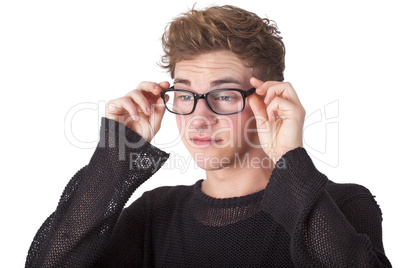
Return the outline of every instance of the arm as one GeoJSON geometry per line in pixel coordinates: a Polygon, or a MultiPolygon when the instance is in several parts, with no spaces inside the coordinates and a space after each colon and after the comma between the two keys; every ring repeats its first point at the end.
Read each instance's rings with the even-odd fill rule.
{"type": "Polygon", "coordinates": [[[276,164],[266,189],[264,200],[264,210],[271,215],[285,228],[291,239],[291,255],[296,266],[311,267],[372,267],[391,266],[383,253],[381,231],[381,213],[371,194],[367,191],[360,191],[349,196],[350,200],[344,204],[342,212],[326,189],[328,179],[316,169],[303,147],[303,124],[306,113],[292,85],[288,83],[273,81],[264,82],[252,77],[249,82],[256,88],[256,95],[250,96],[249,103],[256,117],[256,123],[260,141],[264,151],[276,164]],[[351,208],[351,203],[358,209],[352,213],[347,213],[351,208]]]}
{"type": "Polygon", "coordinates": [[[159,130],[165,109],[159,93],[170,86],[168,82],[155,83],[151,82],[141,82],[137,88],[124,96],[108,102],[106,112],[106,118],[102,119],[100,141],[88,165],[79,171],[69,182],[62,195],[56,210],[44,223],[35,237],[31,245],[26,262],[26,267],[87,267],[96,261],[108,241],[124,205],[135,189],[159,169],[167,158],[167,154],[150,145],[150,141],[159,130]]]}
{"type": "Polygon", "coordinates": [[[342,202],[342,210],[335,202],[326,187],[328,180],[325,175],[317,170],[304,148],[299,147],[286,153],[277,163],[266,189],[263,204],[263,210],[273,216],[275,220],[283,226],[291,238],[291,253],[294,264],[298,267],[391,267],[390,263],[385,256],[382,243],[381,219],[381,213],[379,208],[369,191],[359,185],[337,201],[342,202]]]}
{"type": "Polygon", "coordinates": [[[45,222],[36,235],[29,251],[25,267],[86,267],[95,261],[105,246],[124,206],[134,191],[138,187],[158,170],[166,160],[168,156],[165,152],[159,150],[143,140],[140,136],[122,124],[103,117],[101,131],[101,139],[88,165],[79,171],[69,182],[62,195],[56,210],[45,222]],[[138,163],[130,163],[130,157],[133,153],[141,159],[141,163],[146,163],[147,158],[152,165],[142,165],[138,163]],[[132,148],[119,146],[130,144],[132,148]]]}
{"type": "Polygon", "coordinates": [[[103,251],[101,252],[100,257],[93,266],[97,268],[105,267],[142,267],[146,261],[144,257],[144,253],[146,245],[145,239],[146,227],[146,220],[147,192],[146,192],[129,206],[123,210],[103,251]]]}
{"type": "Polygon", "coordinates": [[[109,238],[125,204],[134,191],[138,187],[158,170],[166,160],[168,155],[154,147],[124,125],[115,121],[103,118],[101,130],[101,139],[88,165],[78,171],[68,184],[62,195],[56,210],[44,223],[33,240],[26,262],[26,267],[88,267],[99,258],[100,253],[104,248],[109,238]],[[130,155],[133,153],[143,161],[130,164],[130,155]]]}

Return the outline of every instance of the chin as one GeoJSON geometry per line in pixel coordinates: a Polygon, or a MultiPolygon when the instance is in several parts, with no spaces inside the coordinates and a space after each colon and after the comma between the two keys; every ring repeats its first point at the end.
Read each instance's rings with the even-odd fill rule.
{"type": "Polygon", "coordinates": [[[199,160],[195,162],[200,168],[206,171],[212,171],[224,169],[228,167],[229,166],[225,165],[222,163],[213,162],[213,163],[209,161],[201,161],[199,160]]]}
{"type": "Polygon", "coordinates": [[[228,151],[224,149],[210,148],[205,149],[198,149],[194,150],[194,149],[189,150],[190,154],[192,155],[193,159],[197,165],[201,168],[205,170],[217,170],[221,169],[226,168],[230,165],[233,159],[232,158],[233,153],[228,151]]]}
{"type": "Polygon", "coordinates": [[[198,167],[204,170],[208,171],[219,170],[229,168],[233,165],[236,160],[236,157],[242,159],[242,157],[250,151],[248,147],[239,148],[232,146],[230,146],[228,142],[226,143],[222,142],[219,146],[208,146],[196,145],[190,141],[182,139],[185,146],[193,158],[198,167]]]}

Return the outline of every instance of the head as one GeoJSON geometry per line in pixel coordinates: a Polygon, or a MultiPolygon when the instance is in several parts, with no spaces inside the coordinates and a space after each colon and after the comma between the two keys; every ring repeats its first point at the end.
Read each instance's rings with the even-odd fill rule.
{"type": "MultiPolygon", "coordinates": [[[[252,76],[265,81],[270,80],[283,81],[284,61],[285,49],[277,28],[267,19],[262,19],[253,13],[233,6],[214,7],[199,11],[193,9],[173,20],[167,28],[162,38],[165,54],[162,58],[163,67],[169,70],[174,81],[175,89],[188,90],[198,94],[204,94],[215,89],[231,88],[246,90],[251,89],[250,80],[252,76]]],[[[218,115],[210,110],[204,100],[199,100],[193,113],[188,115],[177,115],[176,120],[184,143],[199,166],[207,170],[219,169],[225,166],[233,165],[236,158],[243,162],[245,157],[251,157],[262,158],[266,156],[260,147],[253,114],[246,100],[246,106],[241,113],[229,115],[218,115]],[[201,134],[197,129],[205,129],[201,134]]]]}
{"type": "Polygon", "coordinates": [[[234,53],[246,66],[250,68],[254,77],[264,81],[284,81],[283,72],[285,68],[285,48],[275,23],[266,18],[261,18],[253,13],[237,7],[227,5],[225,6],[215,6],[202,10],[191,10],[174,19],[167,27],[162,37],[162,43],[165,54],[162,58],[162,62],[161,66],[168,69],[173,79],[175,75],[175,68],[177,63],[183,60],[190,60],[201,54],[219,50],[228,50],[234,53]]]}

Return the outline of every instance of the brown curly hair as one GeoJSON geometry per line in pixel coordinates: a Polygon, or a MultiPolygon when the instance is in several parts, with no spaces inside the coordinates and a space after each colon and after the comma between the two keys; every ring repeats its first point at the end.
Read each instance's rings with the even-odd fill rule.
{"type": "Polygon", "coordinates": [[[195,10],[194,7],[189,11],[175,18],[166,28],[162,38],[163,49],[165,54],[161,60],[160,66],[167,69],[174,78],[175,64],[183,60],[189,60],[203,53],[224,49],[232,51],[244,62],[246,66],[252,68],[252,74],[257,78],[265,81],[269,80],[280,81],[284,81],[283,72],[285,68],[285,48],[275,22],[271,21],[266,18],[261,19],[260,17],[253,13],[234,6],[227,5],[223,6],[216,6],[210,7],[204,10],[195,10]]]}

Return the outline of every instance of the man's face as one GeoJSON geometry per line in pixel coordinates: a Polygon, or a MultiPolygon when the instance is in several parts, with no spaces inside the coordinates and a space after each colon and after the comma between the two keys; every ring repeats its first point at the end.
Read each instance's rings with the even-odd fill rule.
{"type": "MultiPolygon", "coordinates": [[[[198,165],[205,170],[215,170],[234,165],[236,158],[242,162],[245,156],[252,157],[261,156],[262,151],[259,147],[258,135],[255,130],[255,120],[251,109],[248,104],[247,99],[244,110],[240,113],[229,115],[219,115],[211,111],[204,99],[199,99],[193,113],[188,115],[176,115],[176,120],[182,140],[198,165]]],[[[250,68],[245,67],[242,61],[233,53],[229,51],[222,50],[203,54],[191,60],[185,60],[177,63],[175,67],[175,74],[174,81],[175,89],[188,90],[198,94],[204,94],[212,90],[230,88],[247,90],[252,87],[249,82],[252,75],[250,68]]]]}

